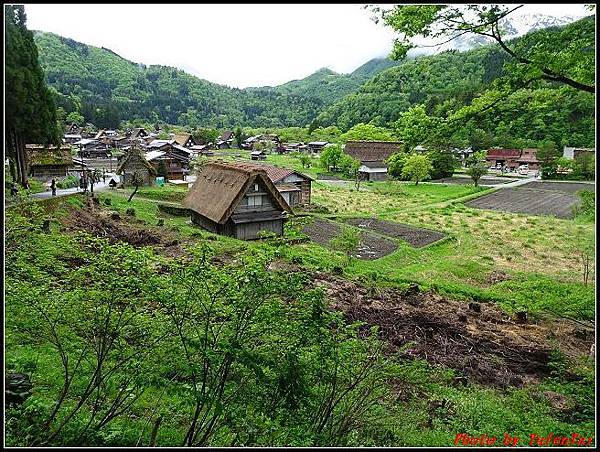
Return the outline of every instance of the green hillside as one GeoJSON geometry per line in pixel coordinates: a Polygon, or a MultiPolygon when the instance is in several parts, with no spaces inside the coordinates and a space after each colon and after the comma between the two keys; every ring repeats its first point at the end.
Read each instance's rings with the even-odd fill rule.
{"type": "MultiPolygon", "coordinates": [[[[324,109],[317,119],[320,124],[326,126],[334,125],[345,131],[357,123],[372,123],[379,126],[395,128],[394,124],[405,111],[421,104],[430,117],[445,118],[463,107],[470,105],[474,98],[489,96],[495,79],[506,76],[504,66],[507,55],[498,46],[489,45],[465,52],[451,51],[410,60],[381,72],[361,86],[356,92],[349,94],[334,104],[324,109]]],[[[579,145],[593,146],[594,142],[594,96],[562,85],[539,82],[508,96],[494,108],[475,119],[459,123],[458,137],[467,142],[472,141],[475,135],[488,135],[492,143],[495,137],[516,137],[520,139],[536,141],[550,139],[557,143],[575,142],[579,145]]],[[[582,34],[594,33],[593,17],[588,17],[567,26],[582,34]]],[[[535,32],[530,34],[558,34],[564,27],[535,32]]],[[[504,140],[508,146],[511,142],[504,140]]]]}
{"type": "MultiPolygon", "coordinates": [[[[80,112],[86,120],[100,127],[115,127],[122,121],[162,122],[195,128],[201,126],[228,128],[239,126],[261,128],[304,127],[314,120],[323,127],[334,126],[344,131],[361,122],[394,129],[402,139],[407,120],[397,121],[413,111],[425,112],[432,121],[445,121],[471,105],[494,95],[494,81],[511,75],[505,68],[507,54],[493,44],[465,52],[453,51],[396,62],[381,58],[371,60],[349,74],[339,74],[327,68],[321,69],[307,77],[277,86],[236,89],[203,80],[175,68],[137,64],[124,59],[108,49],[93,47],[49,33],[35,32],[35,38],[41,63],[51,87],[56,90],[59,105],[66,115],[74,111],[80,112]]],[[[491,145],[518,146],[550,139],[557,144],[594,145],[594,97],[566,86],[541,81],[506,96],[495,107],[478,116],[465,118],[453,125],[453,141],[458,144],[484,146],[491,145]]],[[[549,28],[531,33],[513,43],[526,42],[527,37],[537,40],[542,34],[545,42],[560,41],[560,33],[567,29],[584,36],[594,32],[593,16],[562,27],[549,28]]]]}

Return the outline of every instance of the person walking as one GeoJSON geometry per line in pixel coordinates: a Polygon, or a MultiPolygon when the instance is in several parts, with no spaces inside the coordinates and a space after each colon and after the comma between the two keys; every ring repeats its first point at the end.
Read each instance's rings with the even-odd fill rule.
{"type": "Polygon", "coordinates": [[[90,183],[90,187],[91,193],[93,196],[94,190],[95,177],[94,173],[90,173],[90,179],[89,177],[90,183]]]}
{"type": "Polygon", "coordinates": [[[107,171],[103,170],[103,183],[106,184],[106,172],[107,171]]]}
{"type": "Polygon", "coordinates": [[[86,171],[84,171],[82,175],[82,188],[84,193],[87,193],[88,189],[88,172],[86,171]]]}
{"type": "Polygon", "coordinates": [[[11,186],[11,196],[16,197],[18,193],[18,188],[16,183],[14,181],[11,186]]]}
{"type": "Polygon", "coordinates": [[[52,197],[57,195],[57,191],[56,180],[53,178],[51,182],[52,197]]]}

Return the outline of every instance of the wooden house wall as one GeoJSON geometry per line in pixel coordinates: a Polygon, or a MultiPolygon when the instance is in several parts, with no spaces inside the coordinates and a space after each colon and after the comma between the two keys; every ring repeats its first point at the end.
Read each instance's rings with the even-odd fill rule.
{"type": "Polygon", "coordinates": [[[30,169],[30,175],[35,178],[46,179],[51,178],[62,177],[66,177],[68,165],[46,165],[42,166],[32,166],[30,169]]]}
{"type": "Polygon", "coordinates": [[[242,240],[251,240],[259,238],[260,233],[264,231],[274,232],[278,235],[283,235],[283,219],[278,219],[279,220],[256,221],[258,222],[243,223],[235,225],[235,237],[242,240]]]}

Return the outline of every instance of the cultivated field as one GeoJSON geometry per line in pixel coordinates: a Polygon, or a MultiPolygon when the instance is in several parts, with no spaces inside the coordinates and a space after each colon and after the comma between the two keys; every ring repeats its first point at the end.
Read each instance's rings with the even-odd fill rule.
{"type": "Polygon", "coordinates": [[[579,198],[576,192],[582,190],[593,190],[594,186],[590,184],[564,183],[551,183],[534,181],[519,187],[503,188],[495,192],[466,203],[469,207],[534,215],[551,215],[561,218],[571,218],[573,214],[573,208],[579,203],[579,198]]]}

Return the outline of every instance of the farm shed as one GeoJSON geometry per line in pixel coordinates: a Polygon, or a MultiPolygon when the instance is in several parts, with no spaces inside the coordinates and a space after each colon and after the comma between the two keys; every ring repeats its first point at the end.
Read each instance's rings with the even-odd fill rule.
{"type": "Polygon", "coordinates": [[[283,226],[287,213],[292,213],[291,209],[271,181],[264,170],[220,163],[209,163],[201,167],[196,181],[184,201],[184,206],[191,210],[191,221],[212,232],[245,240],[258,239],[261,231],[270,231],[283,236],[283,226]]]}
{"type": "Polygon", "coordinates": [[[329,143],[325,141],[317,141],[313,142],[309,142],[307,145],[310,152],[316,153],[320,153],[329,143]]]}
{"type": "Polygon", "coordinates": [[[47,146],[36,144],[26,144],[26,158],[28,170],[28,174],[32,177],[45,180],[58,177],[66,177],[68,168],[72,165],[73,160],[70,148],[66,147],[47,146]]]}
{"type": "Polygon", "coordinates": [[[156,174],[155,168],[147,161],[142,148],[138,145],[134,145],[122,158],[116,171],[116,174],[122,175],[121,180],[125,186],[132,185],[134,174],[137,173],[142,176],[142,185],[152,185],[156,174]]]}
{"type": "Polygon", "coordinates": [[[280,187],[285,187],[286,193],[292,193],[289,189],[290,184],[296,186],[300,191],[286,198],[285,194],[286,202],[289,198],[289,204],[292,208],[298,205],[306,205],[310,204],[312,178],[306,175],[290,169],[278,167],[266,164],[261,164],[235,162],[230,165],[249,170],[253,169],[264,170],[271,181],[281,193],[280,187]]]}
{"type": "Polygon", "coordinates": [[[263,151],[252,151],[251,154],[251,159],[254,160],[265,160],[267,157],[266,153],[263,151]]]}
{"type": "Polygon", "coordinates": [[[582,155],[591,155],[593,158],[595,155],[595,148],[572,147],[565,146],[563,152],[563,157],[570,159],[574,159],[582,155]]]}
{"type": "Polygon", "coordinates": [[[359,170],[364,180],[370,181],[387,180],[387,164],[384,162],[393,154],[400,151],[401,142],[369,141],[348,141],[345,146],[344,151],[347,154],[360,161],[362,165],[359,170]]]}

